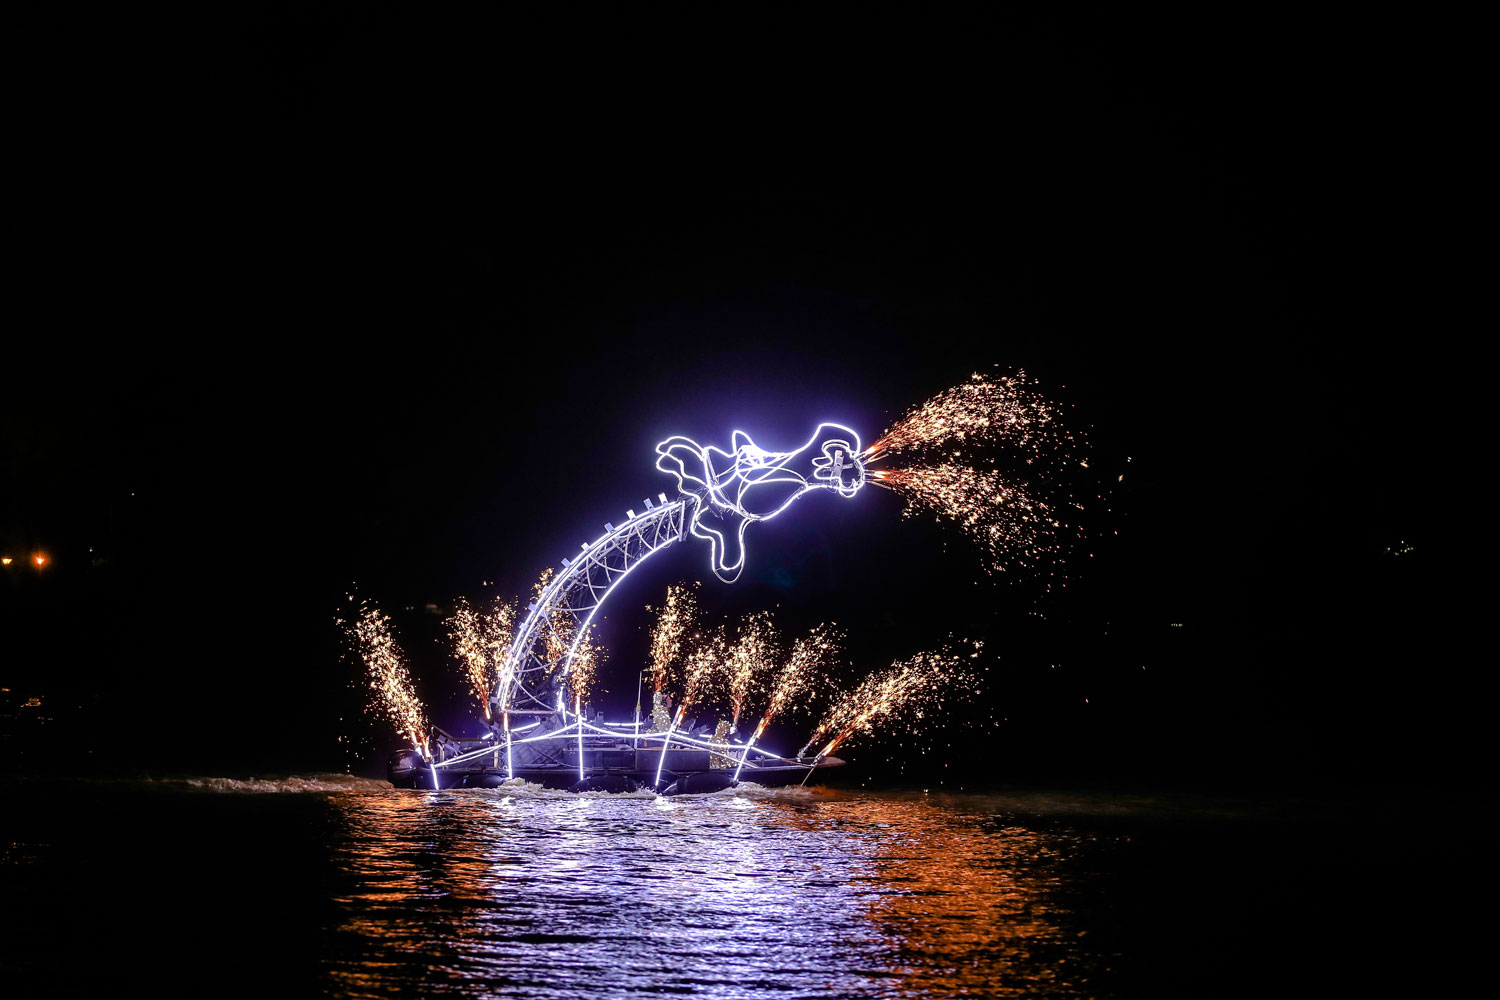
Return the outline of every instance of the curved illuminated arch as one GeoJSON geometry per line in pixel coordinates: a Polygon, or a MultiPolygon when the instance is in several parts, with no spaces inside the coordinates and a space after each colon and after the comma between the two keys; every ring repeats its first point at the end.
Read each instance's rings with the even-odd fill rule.
{"type": "Polygon", "coordinates": [[[744,566],[743,535],[747,524],[771,519],[811,489],[828,488],[847,498],[858,492],[865,480],[859,435],[841,424],[823,423],[801,447],[787,452],[766,451],[740,430],[732,433],[732,451],[702,446],[685,437],[672,437],[657,445],[657,468],[676,476],[680,498],[670,501],[661,493],[659,506],[646,499],[642,515],[629,510],[622,525],[607,524],[605,533],[582,549],[576,559],[562,559],[561,570],[527,611],[512,643],[495,697],[492,718],[508,718],[508,713],[567,714],[559,686],[601,606],[621,580],[647,557],[689,534],[711,541],[713,572],[725,582],[735,582],[744,566]],[[543,652],[549,635],[567,647],[561,662],[549,662],[543,652]],[[702,521],[705,515],[730,524],[734,543],[724,529],[702,521]],[[762,510],[754,501],[775,486],[781,487],[762,510]]]}

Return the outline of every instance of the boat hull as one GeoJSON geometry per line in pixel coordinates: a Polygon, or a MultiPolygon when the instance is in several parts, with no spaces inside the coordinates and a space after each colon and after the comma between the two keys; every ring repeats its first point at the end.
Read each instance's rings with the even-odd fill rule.
{"type": "MultiPolygon", "coordinates": [[[[514,779],[556,790],[621,792],[654,787],[666,794],[692,794],[718,790],[735,785],[733,770],[686,767],[663,766],[658,784],[654,753],[641,752],[637,757],[649,757],[649,767],[585,767],[582,778],[577,767],[517,767],[508,775],[505,767],[457,765],[433,767],[409,750],[393,755],[388,765],[388,778],[395,787],[420,789],[497,788],[514,779]]],[[[815,761],[811,759],[744,769],[738,783],[777,787],[804,782],[810,768],[820,772],[845,763],[835,757],[815,761]]]]}

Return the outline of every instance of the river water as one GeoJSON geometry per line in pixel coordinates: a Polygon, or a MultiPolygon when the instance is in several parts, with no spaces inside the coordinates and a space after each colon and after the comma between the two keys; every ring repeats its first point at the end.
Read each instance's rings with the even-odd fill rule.
{"type": "MultiPolygon", "coordinates": [[[[724,998],[873,997],[1060,997],[1316,995],[1402,980],[1437,990],[1459,963],[1430,960],[1428,949],[1459,945],[1462,932],[1437,935],[1412,910],[1429,902],[1424,886],[1440,863],[1399,832],[1364,822],[1356,805],[1172,795],[1022,791],[967,794],[742,788],[708,796],[576,795],[530,787],[442,792],[392,790],[386,783],[338,775],[273,780],[15,781],[3,788],[4,970],[15,995],[108,995],[131,986],[159,995],[607,998],[667,995],[724,998]]],[[[1459,839],[1445,860],[1458,864],[1479,845],[1459,839]]]]}

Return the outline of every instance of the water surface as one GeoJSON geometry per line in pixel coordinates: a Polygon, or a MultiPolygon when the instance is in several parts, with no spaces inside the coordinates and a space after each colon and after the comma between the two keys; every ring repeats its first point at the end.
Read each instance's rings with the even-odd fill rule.
{"type": "Polygon", "coordinates": [[[1400,855],[1401,837],[1371,836],[1344,809],[1322,804],[1105,793],[936,794],[744,788],[706,796],[574,795],[526,786],[493,790],[403,791],[356,777],[312,776],[277,780],[184,779],[149,782],[16,782],[5,789],[6,976],[27,995],[69,995],[134,985],[184,995],[236,992],[345,997],[629,997],[659,994],[723,998],[1216,996],[1333,990],[1414,972],[1427,936],[1401,926],[1414,891],[1387,878],[1417,859],[1400,855]]]}

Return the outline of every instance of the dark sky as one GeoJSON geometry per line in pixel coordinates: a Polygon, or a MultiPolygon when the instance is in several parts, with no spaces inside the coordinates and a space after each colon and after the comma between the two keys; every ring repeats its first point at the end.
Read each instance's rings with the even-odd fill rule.
{"type": "MultiPolygon", "coordinates": [[[[839,619],[861,671],[940,641],[950,630],[987,638],[991,694],[954,728],[1003,716],[1007,727],[973,751],[993,780],[1347,780],[1419,776],[1470,753],[1475,707],[1443,670],[1435,551],[1430,406],[1449,348],[1424,328],[1433,291],[1431,196],[1444,174],[1423,26],[1268,13],[1143,15],[1113,8],[1061,17],[769,6],[669,13],[618,7],[445,19],[375,13],[354,4],[247,6],[197,23],[33,23],[17,34],[27,80],[13,274],[24,300],[5,339],[0,525],[5,552],[3,677],[13,743],[120,747],[154,768],[337,769],[360,702],[331,621],[350,586],[392,611],[440,721],[464,718],[427,604],[524,591],[538,571],[671,482],[652,469],[652,445],[673,432],[713,441],[742,426],[768,447],[800,442],[820,419],[853,424],[869,439],[905,408],[989,365],[1025,369],[1091,429],[1099,471],[1126,475],[1073,561],[1075,585],[1037,605],[1035,581],[991,585],[961,535],[900,517],[896,498],[868,490],[849,506],[821,496],[750,538],[751,568],[735,589],[706,582],[716,614],[780,604],[788,628],[839,619]],[[34,692],[56,713],[45,731],[13,706],[34,692]],[[54,557],[42,574],[21,566],[39,548],[54,557]]],[[[704,577],[707,552],[670,553],[611,606],[617,692],[631,686],[646,604],[672,579],[704,577]]]]}

